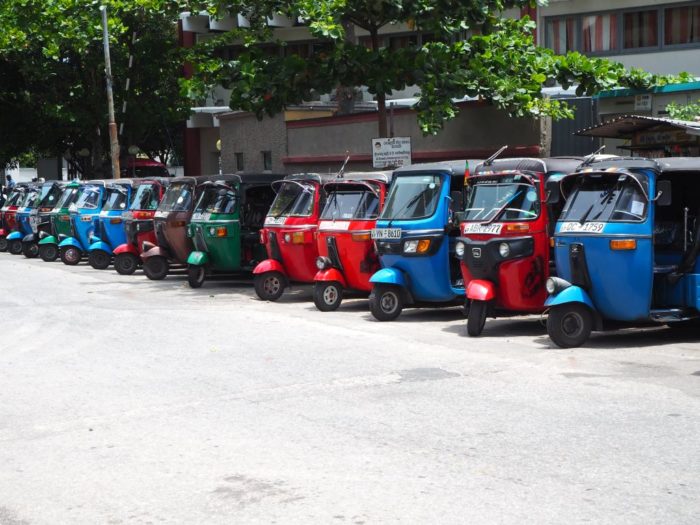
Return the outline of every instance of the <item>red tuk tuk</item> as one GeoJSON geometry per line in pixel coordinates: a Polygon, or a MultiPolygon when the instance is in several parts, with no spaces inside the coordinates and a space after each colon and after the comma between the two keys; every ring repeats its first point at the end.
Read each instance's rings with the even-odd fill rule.
{"type": "Polygon", "coordinates": [[[286,287],[293,283],[313,283],[317,271],[316,260],[319,254],[316,240],[320,213],[326,201],[324,184],[336,179],[335,175],[304,174],[287,175],[283,180],[272,183],[277,195],[266,217],[264,226],[260,233],[260,242],[266,246],[268,258],[257,265],[253,271],[255,290],[260,299],[274,301],[280,298],[286,287]]]}
{"type": "Polygon", "coordinates": [[[345,290],[359,291],[368,295],[372,288],[369,279],[380,267],[371,234],[384,201],[391,176],[391,172],[369,172],[365,173],[348,173],[324,185],[324,189],[327,195],[326,203],[321,213],[317,241],[319,256],[316,261],[318,271],[315,276],[314,301],[317,308],[322,311],[331,311],[337,309],[341,304],[345,290]]]}
{"type": "Polygon", "coordinates": [[[576,169],[583,160],[579,158],[513,158],[488,161],[480,165],[466,180],[466,195],[464,211],[460,215],[460,237],[456,246],[456,255],[460,260],[469,311],[468,316],[467,331],[470,336],[477,336],[482,332],[487,314],[495,317],[497,311],[536,313],[544,311],[544,302],[547,296],[545,285],[553,261],[551,243],[553,232],[562,204],[547,205],[548,191],[558,191],[558,185],[550,184],[576,169]]]}
{"type": "Polygon", "coordinates": [[[0,252],[6,252],[8,248],[8,242],[6,238],[8,234],[17,228],[16,213],[23,201],[27,188],[27,183],[18,183],[9,194],[5,203],[0,211],[0,252]]]}

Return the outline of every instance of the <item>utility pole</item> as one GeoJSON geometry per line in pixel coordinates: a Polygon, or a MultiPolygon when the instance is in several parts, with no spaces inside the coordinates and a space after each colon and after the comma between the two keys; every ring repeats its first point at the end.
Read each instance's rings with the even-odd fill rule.
{"type": "Polygon", "coordinates": [[[115,119],[113,94],[112,87],[112,80],[111,65],[109,45],[109,38],[106,6],[101,4],[100,9],[102,14],[103,36],[105,64],[106,83],[109,115],[109,131],[111,151],[112,177],[115,179],[120,179],[120,172],[119,157],[120,151],[118,139],[117,127],[115,119]]]}

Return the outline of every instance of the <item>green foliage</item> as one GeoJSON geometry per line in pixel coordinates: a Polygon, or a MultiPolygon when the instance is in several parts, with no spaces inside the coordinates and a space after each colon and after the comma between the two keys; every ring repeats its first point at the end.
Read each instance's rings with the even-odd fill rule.
{"type": "Polygon", "coordinates": [[[700,119],[700,100],[694,103],[682,104],[678,104],[674,102],[669,103],[666,108],[671,118],[686,121],[695,121],[700,119]]]}

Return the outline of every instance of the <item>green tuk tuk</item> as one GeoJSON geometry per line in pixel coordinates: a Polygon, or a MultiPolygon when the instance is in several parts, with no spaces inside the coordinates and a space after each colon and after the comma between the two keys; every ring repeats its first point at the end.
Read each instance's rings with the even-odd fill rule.
{"type": "Polygon", "coordinates": [[[58,245],[62,240],[71,236],[70,208],[78,201],[82,191],[82,185],[80,181],[75,180],[70,182],[64,186],[61,196],[49,216],[50,226],[50,231],[40,231],[38,244],[40,257],[47,262],[55,261],[59,256],[59,250],[58,245]]]}

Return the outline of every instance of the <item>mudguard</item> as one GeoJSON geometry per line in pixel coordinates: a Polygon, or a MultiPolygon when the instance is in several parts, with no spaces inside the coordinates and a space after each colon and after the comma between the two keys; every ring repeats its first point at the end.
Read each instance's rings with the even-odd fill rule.
{"type": "Polygon", "coordinates": [[[203,266],[209,262],[209,257],[206,252],[198,251],[194,251],[189,254],[187,261],[189,265],[199,266],[203,266]]]}
{"type": "Polygon", "coordinates": [[[596,309],[587,292],[582,288],[578,286],[572,285],[555,295],[551,295],[546,299],[545,304],[546,307],[550,307],[568,303],[576,302],[585,304],[595,313],[596,309]]]}
{"type": "Polygon", "coordinates": [[[8,241],[15,240],[20,240],[23,238],[23,234],[21,232],[17,231],[13,231],[6,237],[8,241]]]}
{"type": "Polygon", "coordinates": [[[95,235],[93,235],[89,237],[90,245],[103,242],[101,238],[95,235]]]}
{"type": "Polygon", "coordinates": [[[344,288],[348,287],[345,279],[342,273],[338,269],[334,268],[323,270],[317,272],[314,278],[314,281],[328,282],[332,281],[339,282],[344,288]]]}
{"type": "Polygon", "coordinates": [[[467,284],[466,295],[467,299],[482,301],[489,301],[495,297],[495,286],[491,281],[483,280],[472,280],[467,284]]]}
{"type": "Polygon", "coordinates": [[[272,259],[266,259],[258,264],[253,271],[253,274],[260,274],[275,271],[282,273],[286,277],[288,277],[283,265],[279,261],[272,259]]]}
{"type": "Polygon", "coordinates": [[[26,236],[22,238],[22,242],[24,242],[28,243],[35,242],[35,238],[36,236],[32,233],[33,234],[26,235],[26,236]]]}
{"type": "Polygon", "coordinates": [[[373,274],[370,280],[371,283],[378,284],[383,284],[396,285],[408,289],[408,283],[403,272],[394,268],[382,268],[373,274]]]}
{"type": "Polygon", "coordinates": [[[56,244],[58,243],[56,237],[49,235],[49,236],[44,238],[40,240],[38,244],[41,245],[52,244],[56,244]]]}
{"type": "Polygon", "coordinates": [[[139,255],[139,252],[137,248],[132,244],[125,243],[125,244],[120,245],[114,249],[114,254],[117,255],[124,253],[131,253],[137,256],[139,255]]]}
{"type": "Polygon", "coordinates": [[[83,247],[80,242],[76,239],[72,237],[69,237],[59,243],[59,248],[63,248],[65,247],[72,246],[78,249],[82,252],[84,251],[83,247]]]}
{"type": "MultiPolygon", "coordinates": [[[[154,256],[161,256],[167,258],[169,255],[167,251],[158,246],[153,246],[140,255],[143,261],[147,259],[154,256]]],[[[144,242],[144,248],[146,248],[147,243],[144,242]]]]}
{"type": "MultiPolygon", "coordinates": [[[[96,250],[101,250],[105,252],[110,255],[114,254],[113,253],[111,247],[106,243],[100,240],[101,241],[94,242],[89,246],[88,251],[90,252],[96,250]]],[[[93,237],[93,242],[96,237],[93,237]]]]}

